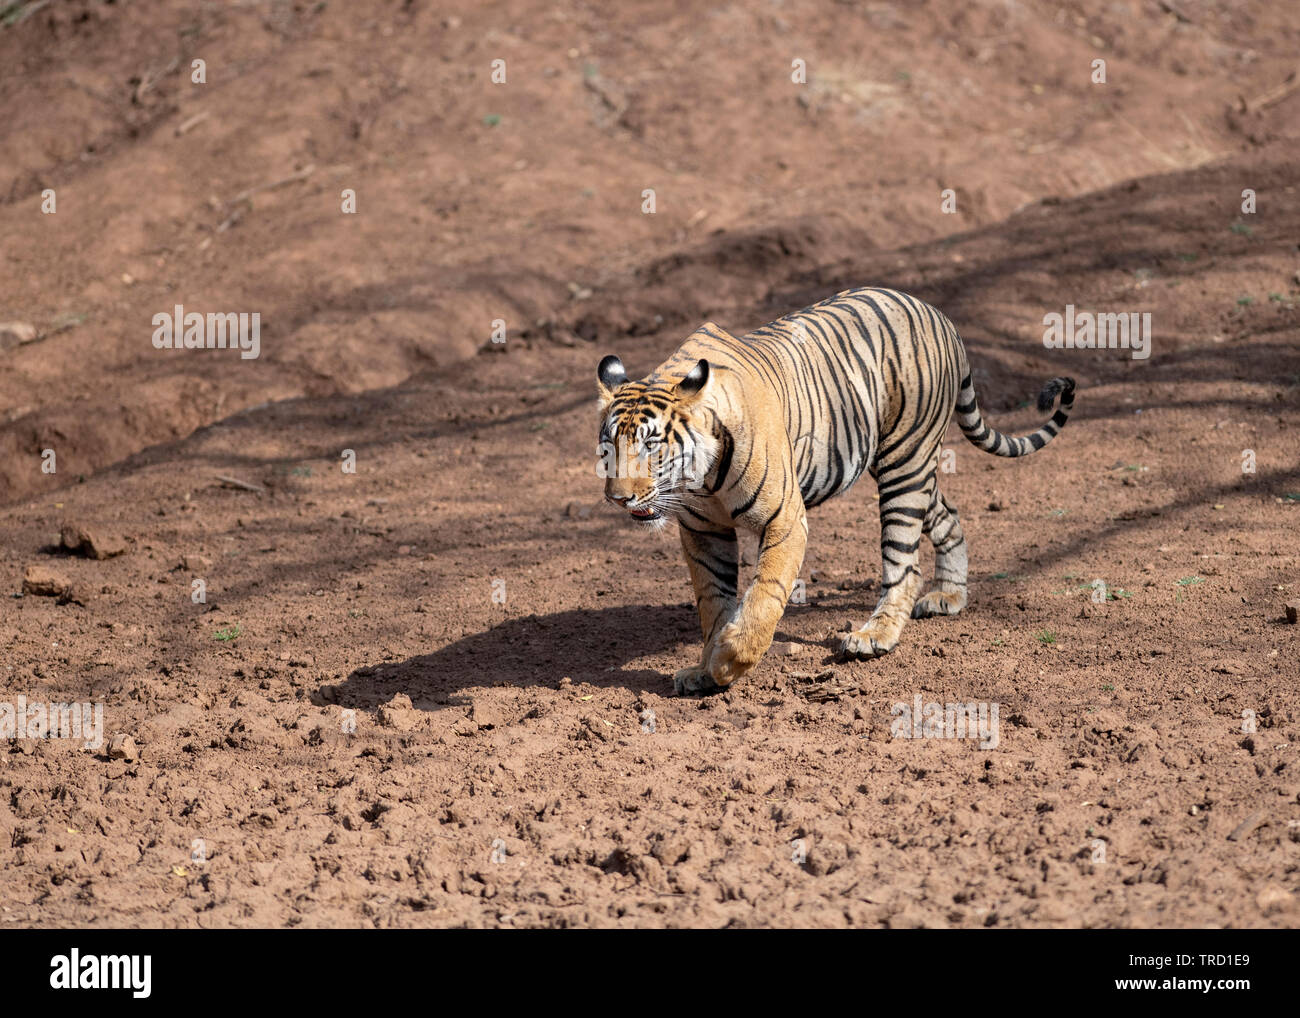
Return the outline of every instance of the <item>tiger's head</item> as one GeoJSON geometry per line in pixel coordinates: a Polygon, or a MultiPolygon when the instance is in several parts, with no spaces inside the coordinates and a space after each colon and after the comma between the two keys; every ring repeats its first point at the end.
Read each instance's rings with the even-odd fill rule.
{"type": "Polygon", "coordinates": [[[629,381],[619,358],[610,354],[600,362],[597,373],[597,387],[601,413],[597,474],[605,478],[605,498],[628,512],[635,521],[661,528],[682,511],[683,501],[699,490],[716,460],[720,444],[711,427],[715,417],[710,408],[711,371],[708,361],[701,359],[680,379],[661,379],[653,375],[641,381],[629,381]]]}

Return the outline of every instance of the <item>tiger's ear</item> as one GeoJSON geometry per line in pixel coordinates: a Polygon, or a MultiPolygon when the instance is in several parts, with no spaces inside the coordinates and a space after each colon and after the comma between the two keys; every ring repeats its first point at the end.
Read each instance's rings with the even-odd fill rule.
{"type": "Polygon", "coordinates": [[[701,359],[684,377],[674,390],[678,396],[689,397],[699,394],[706,388],[710,378],[710,367],[707,360],[701,359]]]}
{"type": "Polygon", "coordinates": [[[614,355],[608,355],[601,360],[597,370],[598,390],[598,396],[603,406],[607,404],[613,399],[615,389],[627,382],[626,372],[619,358],[614,355]]]}

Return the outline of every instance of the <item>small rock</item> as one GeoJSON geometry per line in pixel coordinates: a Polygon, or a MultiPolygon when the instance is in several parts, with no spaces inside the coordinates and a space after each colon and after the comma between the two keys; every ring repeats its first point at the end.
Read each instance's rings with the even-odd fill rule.
{"type": "Polygon", "coordinates": [[[805,648],[803,644],[795,642],[773,642],[770,649],[772,653],[778,656],[793,657],[798,656],[803,653],[805,648]]]}
{"type": "Polygon", "coordinates": [[[1300,600],[1289,602],[1284,605],[1284,613],[1286,621],[1291,624],[1296,624],[1300,615],[1300,600]]]}
{"type": "Polygon", "coordinates": [[[1007,504],[1005,500],[1001,498],[997,498],[988,503],[988,511],[995,512],[1003,511],[1007,508],[1007,504]]]}
{"type": "Polygon", "coordinates": [[[123,554],[127,549],[125,542],[119,538],[105,533],[98,529],[87,528],[71,522],[65,522],[61,531],[61,545],[68,551],[94,559],[101,560],[123,554]]]}
{"type": "Polygon", "coordinates": [[[73,599],[73,584],[61,575],[44,566],[38,565],[29,565],[25,571],[22,588],[25,595],[56,597],[63,601],[73,599]]]}
{"type": "Polygon", "coordinates": [[[37,330],[30,323],[15,321],[11,322],[0,322],[0,350],[6,349],[35,341],[38,336],[37,330]]]}
{"type": "Polygon", "coordinates": [[[112,759],[119,759],[129,761],[135,761],[138,757],[138,750],[131,736],[119,732],[111,738],[108,754],[112,759]]]}
{"type": "Polygon", "coordinates": [[[191,572],[203,572],[209,570],[213,564],[211,559],[201,555],[186,555],[182,557],[181,563],[184,570],[191,572]]]}

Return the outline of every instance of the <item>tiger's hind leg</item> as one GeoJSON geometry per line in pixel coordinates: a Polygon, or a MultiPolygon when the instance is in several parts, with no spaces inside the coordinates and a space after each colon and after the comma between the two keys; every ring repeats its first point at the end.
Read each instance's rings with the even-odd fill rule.
{"type": "Polygon", "coordinates": [[[919,544],[935,484],[933,458],[929,475],[920,481],[900,467],[878,476],[881,499],[882,596],[873,614],[863,627],[846,635],[841,644],[841,654],[847,657],[868,658],[885,654],[895,648],[922,586],[919,564],[919,544]]]}
{"type": "Polygon", "coordinates": [[[912,610],[912,618],[958,614],[967,604],[967,582],[968,560],[967,547],[957,513],[936,487],[922,528],[933,544],[935,551],[935,566],[934,585],[930,591],[917,600],[912,610]]]}

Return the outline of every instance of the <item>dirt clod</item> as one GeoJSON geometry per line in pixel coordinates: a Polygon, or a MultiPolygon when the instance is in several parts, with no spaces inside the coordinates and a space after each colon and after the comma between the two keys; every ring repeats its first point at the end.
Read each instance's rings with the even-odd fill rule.
{"type": "Polygon", "coordinates": [[[94,559],[101,560],[117,556],[126,552],[127,546],[124,540],[97,527],[90,527],[74,522],[65,522],[61,527],[60,541],[61,547],[74,554],[94,559]]]}
{"type": "Polygon", "coordinates": [[[410,697],[400,692],[392,698],[388,703],[382,704],[377,708],[377,720],[381,726],[402,731],[410,730],[415,724],[418,719],[410,697]]]}
{"type": "Polygon", "coordinates": [[[22,585],[23,594],[42,597],[54,597],[65,601],[73,596],[74,588],[73,583],[63,575],[43,565],[34,564],[26,567],[22,585]]]}

